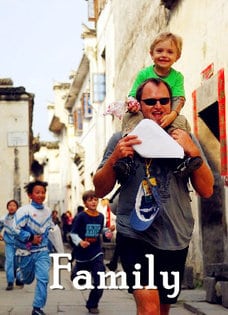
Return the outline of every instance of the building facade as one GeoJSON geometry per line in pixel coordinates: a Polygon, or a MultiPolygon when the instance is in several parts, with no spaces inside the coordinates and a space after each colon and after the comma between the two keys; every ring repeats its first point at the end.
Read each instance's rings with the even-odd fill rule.
{"type": "MultiPolygon", "coordinates": [[[[225,80],[228,70],[228,46],[227,39],[220,34],[225,34],[227,28],[228,4],[225,0],[215,2],[204,0],[200,2],[193,0],[133,0],[129,2],[118,0],[92,0],[87,2],[89,7],[89,21],[94,22],[94,28],[90,28],[84,25],[82,34],[85,49],[79,67],[72,76],[68,93],[63,107],[73,119],[72,148],[72,159],[76,167],[71,167],[62,157],[65,170],[70,179],[73,175],[75,186],[79,191],[76,201],[80,198],[81,191],[92,187],[92,178],[101,159],[108,140],[113,132],[120,129],[120,120],[110,115],[103,115],[109,103],[125,99],[137,73],[140,69],[153,63],[148,52],[152,40],[157,33],[164,31],[169,31],[181,35],[184,41],[182,55],[174,67],[184,74],[185,82],[186,102],[182,112],[188,119],[192,127],[192,131],[199,138],[215,176],[215,194],[207,200],[201,200],[193,191],[192,196],[192,207],[195,219],[195,228],[188,259],[188,265],[193,266],[195,279],[201,279],[207,263],[219,263],[228,261],[227,239],[228,209],[228,187],[227,130],[228,126],[226,96],[228,92],[225,80]]],[[[72,191],[71,199],[75,192],[72,191]]],[[[67,192],[64,198],[68,198],[67,192]]]]}
{"type": "Polygon", "coordinates": [[[33,144],[32,121],[34,98],[33,94],[26,92],[25,87],[14,87],[11,79],[5,78],[7,79],[0,79],[0,109],[1,113],[0,118],[0,126],[1,124],[0,135],[1,139],[0,146],[1,155],[0,162],[0,172],[2,183],[0,193],[0,215],[6,214],[6,203],[11,199],[16,199],[20,205],[28,202],[27,194],[24,191],[24,185],[30,180],[30,170],[33,159],[33,144]]]}

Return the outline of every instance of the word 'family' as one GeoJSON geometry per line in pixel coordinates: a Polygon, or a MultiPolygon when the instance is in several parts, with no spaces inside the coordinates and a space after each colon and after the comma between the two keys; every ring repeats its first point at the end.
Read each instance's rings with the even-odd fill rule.
{"type": "MultiPolygon", "coordinates": [[[[60,282],[60,274],[61,270],[67,270],[71,273],[71,254],[65,253],[53,253],[49,255],[53,260],[53,283],[50,287],[50,289],[64,289],[63,285],[60,282]],[[60,264],[60,260],[64,258],[68,259],[67,264],[60,264]]],[[[126,273],[122,271],[117,272],[110,271],[106,272],[98,272],[100,280],[99,289],[127,289],[129,288],[127,284],[126,273]]],[[[135,280],[134,284],[133,289],[157,289],[157,287],[154,283],[154,257],[152,254],[144,255],[148,260],[148,285],[145,287],[142,286],[140,282],[140,274],[141,264],[135,264],[135,271],[132,272],[135,280]]],[[[167,295],[170,298],[174,298],[179,294],[180,288],[179,272],[172,271],[171,274],[174,281],[170,284],[168,278],[168,271],[163,271],[159,273],[161,274],[163,280],[162,283],[164,288],[168,290],[172,290],[172,293],[167,295]]],[[[90,289],[94,289],[91,273],[85,270],[80,270],[77,274],[73,281],[74,288],[81,290],[90,289]]]]}

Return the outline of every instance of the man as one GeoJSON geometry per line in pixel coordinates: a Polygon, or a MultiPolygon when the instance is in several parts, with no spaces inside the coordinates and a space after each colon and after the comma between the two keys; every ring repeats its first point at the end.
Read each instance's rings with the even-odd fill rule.
{"type": "MultiPolygon", "coordinates": [[[[98,197],[104,197],[114,188],[116,181],[116,174],[113,167],[118,159],[129,156],[133,157],[136,167],[135,171],[121,187],[117,212],[117,228],[121,262],[127,275],[129,290],[134,296],[137,308],[137,315],[169,315],[170,304],[176,303],[178,295],[173,296],[162,280],[161,272],[165,271],[169,273],[169,284],[172,278],[171,272],[175,271],[180,274],[180,283],[183,277],[184,267],[194,223],[191,211],[189,193],[186,179],[174,175],[172,159],[162,158],[150,159],[141,157],[134,151],[133,146],[142,143],[136,135],[130,134],[122,139],[119,133],[113,135],[110,140],[102,161],[94,177],[95,192],[98,197]],[[145,255],[149,254],[154,256],[155,282],[157,288],[148,288],[148,260],[145,255]],[[136,263],[142,265],[140,270],[142,289],[134,288],[133,272],[136,263]],[[143,220],[135,218],[139,212],[139,218],[145,215],[143,220]]],[[[148,79],[138,88],[136,97],[140,104],[144,118],[150,119],[160,125],[163,117],[171,111],[171,92],[169,86],[160,79],[148,79]]],[[[198,145],[192,139],[188,133],[180,129],[172,131],[172,137],[183,147],[185,155],[192,157],[201,156],[204,160],[201,166],[190,174],[191,184],[199,195],[206,198],[210,197],[213,192],[213,176],[198,145]]]]}

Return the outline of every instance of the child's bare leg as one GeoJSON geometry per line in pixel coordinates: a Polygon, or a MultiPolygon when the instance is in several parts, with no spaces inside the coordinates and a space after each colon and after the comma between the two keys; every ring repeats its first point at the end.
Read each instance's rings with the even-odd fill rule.
{"type": "Polygon", "coordinates": [[[131,113],[129,112],[125,113],[125,114],[122,121],[122,135],[124,136],[126,135],[133,130],[140,121],[144,118],[142,112],[140,111],[136,113],[131,113]]]}

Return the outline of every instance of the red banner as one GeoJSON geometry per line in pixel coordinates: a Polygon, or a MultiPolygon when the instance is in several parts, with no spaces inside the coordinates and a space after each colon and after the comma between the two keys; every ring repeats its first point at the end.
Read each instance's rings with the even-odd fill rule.
{"type": "Polygon", "coordinates": [[[194,135],[198,138],[199,133],[198,132],[198,117],[197,104],[196,95],[196,91],[195,89],[192,93],[193,105],[193,129],[194,135]]]}
{"type": "Polygon", "coordinates": [[[226,127],[226,120],[225,99],[225,84],[224,69],[220,69],[218,72],[218,98],[219,118],[219,123],[220,141],[220,145],[221,165],[221,175],[223,176],[227,176],[228,174],[228,165],[227,148],[226,127]]]}

